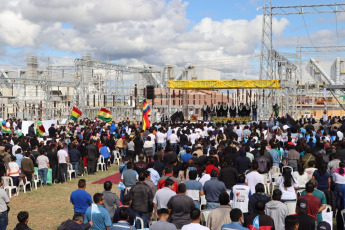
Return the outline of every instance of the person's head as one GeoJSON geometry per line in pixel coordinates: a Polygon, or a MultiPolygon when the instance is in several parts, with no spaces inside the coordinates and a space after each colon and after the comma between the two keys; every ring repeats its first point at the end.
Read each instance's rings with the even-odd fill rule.
{"type": "Polygon", "coordinates": [[[213,177],[217,177],[218,176],[218,172],[216,170],[212,170],[210,176],[213,177]]]}
{"type": "Polygon", "coordinates": [[[284,187],[286,188],[292,186],[292,184],[293,178],[291,173],[291,169],[287,167],[284,167],[283,170],[282,175],[284,179],[284,187]]]}
{"type": "Polygon", "coordinates": [[[265,191],[264,185],[261,183],[257,183],[255,187],[255,193],[264,193],[265,191]]]}
{"type": "Polygon", "coordinates": [[[22,211],[20,212],[19,212],[17,216],[18,222],[23,224],[27,224],[29,219],[29,213],[26,211],[22,211]]]}
{"type": "Polygon", "coordinates": [[[304,167],[303,163],[299,163],[297,167],[297,169],[300,176],[301,174],[301,177],[304,173],[304,167]]]}
{"type": "Polygon", "coordinates": [[[173,170],[173,167],[172,166],[168,166],[167,168],[166,166],[165,173],[166,174],[172,174],[173,170]]]}
{"type": "Polygon", "coordinates": [[[132,196],[130,194],[126,194],[127,195],[124,195],[122,204],[128,206],[130,205],[132,200],[132,196]]]}
{"type": "Polygon", "coordinates": [[[145,181],[145,174],[146,173],[143,172],[139,173],[139,181],[145,181]]]}
{"type": "Polygon", "coordinates": [[[139,160],[142,161],[144,160],[144,154],[140,153],[142,154],[139,154],[139,160]]]}
{"type": "Polygon", "coordinates": [[[78,182],[78,188],[81,189],[85,189],[86,187],[86,180],[84,179],[80,179],[78,182]]]}
{"type": "Polygon", "coordinates": [[[144,175],[146,179],[150,179],[151,178],[151,174],[150,171],[144,171],[144,175]]]}
{"type": "Polygon", "coordinates": [[[254,160],[252,162],[252,169],[255,171],[257,171],[259,168],[258,162],[254,160]]]}
{"type": "Polygon", "coordinates": [[[296,208],[296,212],[299,213],[303,214],[307,214],[308,210],[308,202],[304,199],[298,199],[297,201],[296,208]]]}
{"type": "Polygon", "coordinates": [[[186,191],[186,185],[184,183],[180,183],[178,186],[178,193],[180,194],[184,194],[186,191]]]}
{"type": "Polygon", "coordinates": [[[75,213],[73,217],[73,221],[77,223],[78,224],[83,224],[84,220],[84,215],[81,213],[75,213]]]}
{"type": "Polygon", "coordinates": [[[104,182],[104,190],[107,191],[111,191],[112,187],[112,182],[111,181],[108,181],[104,182]]]}
{"type": "Polygon", "coordinates": [[[189,171],[189,179],[191,180],[195,180],[197,177],[197,171],[196,170],[193,170],[189,171]]]}
{"type": "Polygon", "coordinates": [[[235,208],[231,210],[230,213],[230,218],[232,222],[240,222],[241,224],[242,220],[242,212],[239,208],[235,208]]]}
{"type": "Polygon", "coordinates": [[[241,184],[245,183],[245,175],[242,174],[238,176],[238,183],[243,183],[241,184]]]}
{"type": "Polygon", "coordinates": [[[314,189],[314,187],[313,183],[309,182],[307,182],[305,188],[306,192],[309,193],[313,193],[314,189]]]}
{"type": "Polygon", "coordinates": [[[324,221],[320,221],[322,222],[318,223],[317,228],[317,230],[331,230],[331,226],[328,222],[324,221]]]}
{"type": "Polygon", "coordinates": [[[164,208],[162,208],[158,210],[157,213],[159,220],[167,220],[169,217],[169,213],[168,209],[164,208]]]}
{"type": "Polygon", "coordinates": [[[308,181],[313,184],[314,188],[314,189],[318,187],[318,183],[316,179],[312,179],[308,181]]]}
{"type": "Polygon", "coordinates": [[[190,218],[192,221],[193,222],[199,223],[201,218],[200,217],[201,212],[200,211],[198,208],[193,208],[190,212],[190,218]]]}
{"type": "Polygon", "coordinates": [[[129,212],[127,208],[122,208],[119,213],[119,220],[122,221],[128,221],[129,217],[129,212]]]}
{"type": "Polygon", "coordinates": [[[263,212],[265,209],[265,203],[264,202],[260,200],[261,201],[256,202],[255,207],[255,211],[258,212],[263,212]]]}
{"type": "Polygon", "coordinates": [[[95,204],[103,205],[104,203],[104,198],[102,193],[96,193],[95,195],[94,193],[93,200],[95,204]]]}
{"type": "Polygon", "coordinates": [[[273,194],[272,199],[275,200],[280,201],[282,196],[282,193],[280,189],[275,189],[273,192],[273,194]]]}
{"type": "Polygon", "coordinates": [[[229,194],[226,192],[222,192],[219,196],[219,201],[220,205],[228,205],[230,201],[230,199],[229,194]]]}
{"type": "Polygon", "coordinates": [[[289,215],[291,216],[286,216],[285,219],[285,229],[288,230],[297,230],[299,226],[299,221],[296,215],[289,215]]]}
{"type": "Polygon", "coordinates": [[[128,162],[127,165],[127,169],[132,169],[133,165],[132,162],[128,162]]]}
{"type": "Polygon", "coordinates": [[[344,174],[345,163],[344,162],[340,162],[339,165],[339,173],[340,175],[344,174]]]}

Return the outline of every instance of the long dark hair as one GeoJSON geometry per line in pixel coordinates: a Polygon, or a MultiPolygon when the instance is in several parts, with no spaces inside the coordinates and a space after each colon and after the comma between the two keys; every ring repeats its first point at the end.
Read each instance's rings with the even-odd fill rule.
{"type": "Polygon", "coordinates": [[[318,171],[321,176],[322,176],[326,173],[327,169],[327,165],[325,163],[321,163],[319,167],[318,166],[318,171]]]}
{"type": "Polygon", "coordinates": [[[284,179],[284,187],[286,188],[292,186],[293,177],[292,177],[291,173],[291,169],[286,167],[284,168],[283,169],[282,175],[284,179]]]}
{"type": "Polygon", "coordinates": [[[344,170],[345,164],[344,162],[340,162],[339,165],[339,173],[340,175],[344,174],[344,170]]]}
{"type": "Polygon", "coordinates": [[[304,173],[304,167],[303,163],[299,163],[297,168],[298,170],[299,175],[301,175],[301,177],[304,173]]]}

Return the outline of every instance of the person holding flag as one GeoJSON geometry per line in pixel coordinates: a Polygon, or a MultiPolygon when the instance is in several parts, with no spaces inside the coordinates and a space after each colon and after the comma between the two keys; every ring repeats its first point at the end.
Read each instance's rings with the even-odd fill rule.
{"type": "Polygon", "coordinates": [[[6,121],[2,121],[2,127],[1,131],[2,129],[2,134],[11,133],[13,132],[11,130],[8,126],[7,128],[6,121]]]}
{"type": "Polygon", "coordinates": [[[104,197],[102,193],[97,193],[93,195],[93,200],[94,202],[91,206],[87,208],[84,219],[84,224],[89,223],[87,222],[93,221],[93,225],[94,224],[91,228],[91,230],[109,230],[112,223],[109,213],[104,207],[104,201],[105,203],[104,197]]]}

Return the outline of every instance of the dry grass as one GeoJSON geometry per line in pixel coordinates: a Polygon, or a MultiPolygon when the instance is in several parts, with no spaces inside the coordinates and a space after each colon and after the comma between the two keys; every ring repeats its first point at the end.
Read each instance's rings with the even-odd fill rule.
{"type": "MultiPolygon", "coordinates": [[[[26,193],[20,192],[19,196],[11,198],[10,202],[9,223],[8,229],[13,229],[17,223],[17,214],[21,211],[29,211],[29,227],[36,230],[55,229],[64,221],[73,217],[73,206],[69,201],[71,192],[77,189],[77,179],[73,179],[63,184],[54,184],[50,186],[42,187],[38,187],[38,191],[34,190],[26,193]]],[[[84,175],[84,177],[79,177],[86,179],[87,183],[86,191],[92,195],[97,192],[103,192],[103,184],[90,184],[93,182],[118,172],[118,166],[112,166],[109,170],[104,172],[98,171],[96,175],[84,175]]],[[[117,186],[114,185],[112,191],[118,193],[117,186]]]]}

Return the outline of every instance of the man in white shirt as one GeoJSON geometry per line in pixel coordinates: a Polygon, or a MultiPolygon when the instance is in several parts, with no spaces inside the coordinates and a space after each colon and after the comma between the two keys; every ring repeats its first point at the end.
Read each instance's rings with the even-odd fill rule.
{"type": "Polygon", "coordinates": [[[59,172],[58,179],[59,177],[59,182],[65,182],[67,177],[67,166],[69,162],[67,161],[69,160],[68,158],[69,156],[65,149],[59,149],[57,153],[59,168],[59,172]]]}
{"type": "Polygon", "coordinates": [[[195,208],[190,211],[190,218],[192,222],[193,223],[188,224],[183,226],[181,230],[210,230],[209,228],[204,226],[200,225],[201,215],[200,215],[201,213],[199,209],[195,208]]]}
{"type": "Polygon", "coordinates": [[[157,146],[161,146],[164,150],[166,146],[166,144],[167,134],[165,133],[163,133],[163,128],[160,128],[157,133],[156,135],[157,141],[157,146]]]}
{"type": "Polygon", "coordinates": [[[179,141],[178,137],[176,136],[178,135],[176,135],[174,130],[172,130],[172,134],[169,136],[168,141],[169,139],[170,146],[172,146],[174,150],[175,154],[177,150],[177,144],[179,141]]]}
{"type": "Polygon", "coordinates": [[[246,181],[245,179],[246,184],[250,187],[251,193],[254,194],[255,192],[255,188],[256,184],[260,183],[264,184],[263,176],[257,172],[259,167],[258,163],[254,160],[252,163],[252,167],[253,171],[246,175],[246,181]]]}
{"type": "Polygon", "coordinates": [[[233,200],[232,207],[233,208],[237,208],[241,210],[244,213],[248,212],[248,205],[251,194],[250,188],[244,183],[245,181],[245,177],[244,175],[240,175],[238,178],[238,182],[237,184],[233,186],[232,191],[231,189],[230,199],[233,200]]]}

